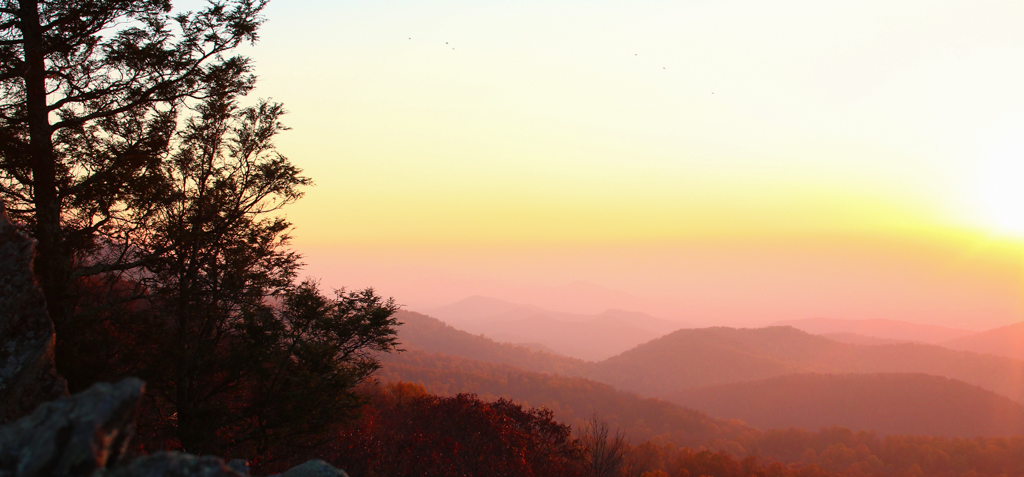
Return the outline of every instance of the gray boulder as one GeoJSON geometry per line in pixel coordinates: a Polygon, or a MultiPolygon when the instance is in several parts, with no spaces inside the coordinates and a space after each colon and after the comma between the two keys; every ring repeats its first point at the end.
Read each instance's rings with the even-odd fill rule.
{"type": "Polygon", "coordinates": [[[45,298],[35,279],[31,266],[34,254],[34,243],[11,223],[2,204],[0,204],[0,424],[28,414],[41,403],[67,394],[66,382],[57,374],[54,364],[54,347],[55,341],[53,325],[47,312],[45,298]]]}
{"type": "Polygon", "coordinates": [[[321,460],[315,459],[306,462],[290,469],[279,475],[282,477],[349,477],[344,471],[336,468],[321,460]]]}
{"type": "Polygon", "coordinates": [[[115,384],[99,383],[80,393],[40,405],[32,414],[0,428],[0,477],[39,477],[88,476],[98,469],[114,465],[121,459],[134,432],[134,420],[138,403],[144,388],[142,381],[135,378],[127,378],[115,384]]]}
{"type": "Polygon", "coordinates": [[[177,452],[160,452],[137,458],[128,465],[101,472],[93,477],[248,477],[247,471],[243,473],[236,467],[230,465],[222,459],[211,456],[199,456],[177,452]]]}
{"type": "MultiPolygon", "coordinates": [[[[124,463],[124,456],[134,432],[134,423],[137,407],[144,390],[144,383],[136,378],[127,378],[115,384],[97,383],[84,392],[42,404],[31,414],[0,428],[0,477],[249,477],[247,462],[239,459],[228,461],[214,456],[198,456],[177,452],[161,452],[137,458],[129,463],[124,463]]],[[[347,477],[346,473],[320,460],[312,460],[286,471],[281,477],[347,477]]]]}
{"type": "MultiPolygon", "coordinates": [[[[161,452],[135,459],[131,464],[106,471],[101,471],[92,477],[249,477],[247,464],[239,458],[228,462],[216,457],[200,456],[176,452],[161,452]]],[[[349,477],[346,473],[321,460],[310,460],[283,473],[271,477],[349,477]]]]}
{"type": "Polygon", "coordinates": [[[250,475],[248,462],[242,459],[232,459],[226,463],[227,466],[234,470],[238,473],[244,475],[250,475]]]}
{"type": "MultiPolygon", "coordinates": [[[[127,465],[122,461],[134,432],[135,418],[139,401],[144,391],[144,383],[136,378],[127,378],[115,384],[99,383],[73,396],[67,396],[66,384],[54,368],[54,330],[47,311],[44,297],[31,269],[34,243],[11,224],[0,202],[0,423],[9,423],[0,427],[0,477],[249,477],[247,463],[237,459],[229,462],[213,456],[198,456],[176,452],[161,452],[137,458],[127,465]]],[[[348,477],[345,473],[322,461],[313,460],[282,473],[286,477],[348,477]]]]}

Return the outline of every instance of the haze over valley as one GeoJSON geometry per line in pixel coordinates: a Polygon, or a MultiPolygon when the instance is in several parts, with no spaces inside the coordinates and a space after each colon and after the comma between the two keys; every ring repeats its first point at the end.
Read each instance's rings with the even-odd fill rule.
{"type": "Polygon", "coordinates": [[[322,476],[390,477],[1024,477],[1024,2],[1003,0],[771,1],[386,0],[354,2],[299,0],[0,0],[0,370],[0,477],[322,476]]]}
{"type": "Polygon", "coordinates": [[[411,456],[427,445],[453,445],[422,459],[485,454],[482,424],[506,437],[486,449],[519,449],[513,442],[548,442],[539,449],[563,449],[542,438],[477,417],[518,405],[570,427],[576,443],[584,443],[587,477],[910,476],[954,477],[1024,475],[1024,157],[1024,7],[1012,2],[753,2],[487,2],[321,3],[295,0],[317,15],[270,3],[264,48],[252,50],[261,78],[256,91],[287,103],[294,129],[276,141],[318,184],[287,212],[303,268],[323,289],[364,289],[395,300],[399,353],[381,353],[366,417],[345,436],[353,442],[387,442],[411,456]]]}
{"type": "MultiPolygon", "coordinates": [[[[606,358],[588,359],[540,349],[527,343],[506,342],[482,332],[458,330],[459,322],[487,331],[489,324],[544,313],[539,307],[517,305],[483,297],[471,297],[438,310],[449,317],[449,325],[428,315],[402,311],[399,315],[404,324],[399,336],[416,354],[388,358],[385,375],[422,384],[435,392],[471,391],[489,396],[514,398],[550,407],[569,421],[582,421],[588,411],[622,417],[616,406],[596,407],[598,391],[588,391],[590,398],[570,402],[560,387],[610,385],[605,392],[626,392],[666,413],[670,402],[708,414],[708,418],[735,420],[760,429],[799,427],[811,430],[833,426],[887,434],[921,434],[950,436],[1015,435],[1024,432],[1024,361],[994,354],[979,353],[922,343],[926,339],[940,340],[963,331],[894,321],[835,322],[814,320],[797,324],[816,324],[818,331],[832,332],[838,329],[870,330],[888,337],[860,335],[887,343],[855,344],[785,326],[745,329],[720,327],[677,329],[606,358]],[[905,342],[891,338],[896,329],[905,342]],[[473,316],[480,316],[480,323],[472,323],[473,316]]],[[[549,348],[569,347],[580,342],[578,337],[596,335],[585,328],[606,329],[607,322],[586,316],[547,312],[549,321],[558,317],[578,327],[574,335],[539,334],[528,339],[544,338],[549,348]]],[[[644,314],[620,313],[623,322],[636,328],[662,323],[644,314]]],[[[621,422],[616,423],[643,441],[660,434],[636,430],[637,423],[621,422]]],[[[619,335],[620,348],[637,339],[634,335],[619,335]]],[[[970,334],[984,340],[991,332],[970,334]]]]}

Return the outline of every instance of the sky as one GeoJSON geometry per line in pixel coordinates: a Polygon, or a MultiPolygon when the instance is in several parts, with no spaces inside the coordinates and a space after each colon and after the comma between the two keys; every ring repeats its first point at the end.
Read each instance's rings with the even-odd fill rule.
{"type": "Polygon", "coordinates": [[[414,311],[425,311],[476,294],[588,314],[609,307],[633,309],[698,325],[758,326],[778,320],[808,318],[888,318],[981,330],[1024,320],[1024,28],[1024,3],[984,1],[487,1],[345,1],[277,0],[269,5],[259,43],[242,51],[253,58],[260,81],[255,95],[283,102],[290,112],[278,148],[317,183],[286,214],[295,225],[293,245],[306,256],[306,271],[328,288],[371,286],[414,311]]]}

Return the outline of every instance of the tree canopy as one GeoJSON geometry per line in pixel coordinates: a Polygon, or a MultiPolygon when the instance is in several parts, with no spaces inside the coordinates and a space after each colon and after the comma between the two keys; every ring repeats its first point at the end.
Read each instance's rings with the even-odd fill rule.
{"type": "Polygon", "coordinates": [[[38,243],[35,265],[57,332],[74,318],[77,306],[74,284],[77,278],[136,268],[149,257],[133,252],[152,210],[146,203],[174,135],[178,114],[189,99],[203,99],[212,91],[241,95],[251,90],[255,80],[248,58],[230,54],[240,43],[256,41],[265,0],[215,0],[198,12],[175,13],[169,0],[1,0],[0,5],[0,143],[0,193],[13,219],[25,223],[38,243]],[[123,248],[113,254],[109,247],[115,244],[123,248]]]}
{"type": "Polygon", "coordinates": [[[34,264],[57,335],[57,367],[74,391],[95,382],[131,374],[145,378],[149,390],[141,421],[144,446],[237,455],[259,460],[290,444],[314,442],[326,427],[354,416],[364,400],[352,390],[378,368],[377,353],[395,351],[396,304],[370,289],[323,294],[315,280],[299,281],[300,256],[289,247],[291,225],[280,212],[313,182],[274,148],[274,138],[286,128],[281,121],[284,106],[270,101],[239,104],[256,84],[250,61],[232,50],[256,39],[266,0],[211,0],[198,12],[176,12],[168,0],[0,0],[0,197],[10,214],[38,243],[34,264]]]}

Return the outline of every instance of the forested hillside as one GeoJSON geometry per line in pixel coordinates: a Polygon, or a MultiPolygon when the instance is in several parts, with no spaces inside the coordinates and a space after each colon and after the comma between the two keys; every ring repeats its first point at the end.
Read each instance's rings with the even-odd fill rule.
{"type": "Polygon", "coordinates": [[[694,446],[715,444],[724,447],[727,441],[737,441],[751,429],[736,421],[713,419],[704,413],[657,399],[641,397],[589,379],[526,371],[510,366],[422,351],[410,351],[396,355],[385,355],[381,358],[384,365],[377,377],[390,382],[405,381],[423,385],[428,392],[446,395],[454,395],[462,392],[475,393],[485,400],[505,398],[533,407],[545,407],[552,410],[556,419],[576,427],[595,413],[615,428],[621,428],[635,443],[653,439],[663,442],[694,446]]]}
{"type": "Polygon", "coordinates": [[[1024,359],[1024,322],[1021,322],[968,336],[942,342],[941,345],[949,348],[1004,356],[1017,359],[1024,359]]]}
{"type": "MultiPolygon", "coordinates": [[[[735,422],[712,419],[704,414],[652,399],[642,399],[584,379],[525,372],[506,366],[423,352],[413,352],[389,357],[379,376],[391,381],[404,376],[449,397],[459,390],[476,390],[484,401],[490,401],[507,392],[518,403],[528,402],[532,406],[551,406],[556,420],[573,424],[574,433],[582,428],[577,407],[587,409],[591,402],[600,413],[609,408],[617,411],[603,415],[613,428],[634,422],[627,435],[631,442],[617,444],[619,459],[608,475],[653,477],[699,475],[723,477],[774,476],[860,477],[869,475],[890,476],[931,476],[940,477],[1021,475],[1024,471],[1024,438],[974,437],[970,438],[894,435],[886,436],[839,427],[811,430],[795,428],[759,431],[735,422]],[[652,433],[662,426],[668,430],[677,427],[697,432],[659,434],[649,441],[643,439],[643,432],[652,433]],[[688,443],[684,448],[676,440],[688,443]]],[[[398,429],[417,431],[420,438],[416,452],[427,452],[433,439],[460,442],[464,433],[432,427],[429,423],[446,417],[449,408],[436,408],[437,398],[428,397],[426,403],[433,407],[418,411],[416,421],[401,425],[387,415],[384,422],[373,418],[378,412],[373,405],[368,414],[352,431],[344,430],[335,446],[355,446],[356,451],[388,460],[380,465],[408,465],[409,460],[365,446],[387,445],[404,438],[398,429]]],[[[387,410],[396,405],[393,397],[385,401],[387,410]]],[[[401,382],[390,381],[402,389],[401,382]]],[[[616,441],[609,435],[610,446],[616,441]]]]}
{"type": "Polygon", "coordinates": [[[396,318],[403,323],[398,332],[399,339],[405,348],[465,357],[492,363],[508,364],[525,370],[541,372],[567,373],[583,364],[582,360],[540,351],[536,351],[524,346],[496,342],[492,339],[462,331],[446,324],[435,318],[418,313],[402,310],[396,314],[396,318]]]}
{"type": "Polygon", "coordinates": [[[838,333],[851,333],[859,335],[891,340],[930,343],[934,344],[974,334],[969,330],[889,319],[846,319],[820,318],[801,319],[778,321],[768,326],[789,326],[815,335],[838,333]]]}
{"type": "Polygon", "coordinates": [[[825,373],[922,373],[956,379],[979,386],[1019,402],[1024,402],[1024,361],[921,344],[861,345],[841,343],[787,327],[774,327],[758,329],[740,329],[718,327],[692,330],[680,330],[604,361],[585,365],[579,371],[580,375],[645,395],[667,397],[685,389],[762,379],[789,374],[814,372],[825,373]]]}
{"type": "Polygon", "coordinates": [[[873,374],[803,374],[782,376],[756,381],[685,390],[676,394],[671,400],[691,408],[702,410],[716,417],[740,419],[756,428],[765,429],[798,427],[813,430],[837,425],[856,430],[869,430],[884,434],[904,434],[971,437],[976,436],[1008,436],[1024,434],[1024,405],[976,386],[948,378],[920,374],[898,373],[877,373],[873,374]]]}
{"type": "Polygon", "coordinates": [[[889,339],[844,332],[832,333],[821,334],[820,336],[836,341],[852,344],[867,345],[873,345],[894,344],[910,342],[909,340],[889,339]]]}

